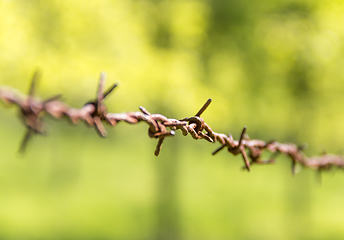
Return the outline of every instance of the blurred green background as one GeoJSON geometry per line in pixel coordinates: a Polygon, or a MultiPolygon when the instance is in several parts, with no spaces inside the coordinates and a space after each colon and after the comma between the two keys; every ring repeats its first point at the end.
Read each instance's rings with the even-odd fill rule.
{"type": "MultiPolygon", "coordinates": [[[[250,138],[309,144],[306,155],[318,155],[326,148],[329,153],[343,154],[344,118],[343,106],[344,98],[344,2],[339,0],[330,1],[312,0],[251,1],[189,0],[172,1],[152,0],[51,1],[25,0],[0,0],[0,83],[27,92],[33,72],[39,68],[43,74],[38,89],[38,95],[43,98],[63,92],[64,101],[74,107],[79,107],[95,97],[99,72],[107,71],[107,86],[120,80],[120,85],[106,101],[110,112],[137,111],[140,105],[146,107],[148,111],[179,119],[194,115],[209,97],[214,101],[202,116],[215,131],[233,135],[237,140],[243,126],[247,125],[250,138]]],[[[94,131],[83,124],[72,126],[64,120],[58,121],[48,118],[49,133],[47,137],[33,137],[24,156],[16,153],[25,129],[17,118],[19,110],[2,105],[0,112],[1,149],[0,168],[0,239],[245,239],[344,239],[344,233],[344,173],[339,170],[324,173],[321,186],[316,183],[316,172],[304,169],[294,177],[290,175],[290,162],[282,155],[277,164],[268,166],[253,166],[250,174],[240,169],[243,164],[240,156],[235,157],[223,151],[214,157],[210,154],[219,145],[184,137],[178,132],[175,137],[166,139],[161,154],[158,158],[153,155],[156,141],[148,138],[146,124],[130,125],[123,123],[109,130],[109,137],[101,140],[94,131]]]]}

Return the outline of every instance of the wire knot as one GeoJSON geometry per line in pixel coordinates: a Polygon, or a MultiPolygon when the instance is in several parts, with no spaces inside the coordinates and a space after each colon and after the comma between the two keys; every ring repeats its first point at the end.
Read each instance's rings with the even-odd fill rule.
{"type": "Polygon", "coordinates": [[[186,121],[188,122],[187,129],[193,138],[197,140],[202,138],[210,142],[215,142],[213,134],[211,128],[205,123],[203,118],[200,117],[203,112],[205,111],[212,101],[212,99],[208,99],[207,101],[202,107],[196,114],[195,116],[188,118],[181,119],[180,121],[186,121]],[[203,130],[206,130],[207,133],[204,133],[203,130]]]}
{"type": "Polygon", "coordinates": [[[236,155],[240,153],[242,156],[244,161],[245,167],[248,170],[246,171],[250,171],[250,163],[248,160],[247,155],[245,151],[245,147],[244,140],[247,128],[246,126],[245,126],[242,131],[239,141],[230,141],[232,140],[232,136],[230,135],[227,137],[225,137],[229,139],[223,143],[221,147],[216,150],[212,153],[214,155],[224,148],[227,147],[228,151],[234,155],[236,155]],[[233,142],[233,145],[230,143],[233,142]]]}
{"type": "Polygon", "coordinates": [[[35,92],[35,88],[37,84],[38,79],[40,75],[39,71],[36,71],[33,76],[30,87],[28,97],[19,104],[20,108],[20,114],[21,118],[27,129],[27,131],[21,143],[19,151],[24,152],[26,148],[28,142],[31,137],[32,133],[36,134],[40,134],[44,135],[45,133],[44,124],[40,115],[46,108],[46,104],[59,98],[60,98],[60,95],[55,96],[43,101],[36,100],[34,97],[35,92]]]}
{"type": "Polygon", "coordinates": [[[102,121],[106,121],[107,123],[112,124],[112,123],[109,118],[108,120],[107,108],[103,101],[114,89],[118,85],[116,84],[112,85],[104,94],[103,91],[105,83],[105,79],[106,77],[105,73],[101,73],[99,81],[99,85],[97,93],[97,99],[93,101],[91,101],[85,104],[86,107],[86,105],[90,105],[94,106],[94,109],[92,113],[91,112],[92,121],[89,122],[90,125],[94,125],[96,130],[101,137],[105,137],[107,136],[107,132],[103,124],[102,125],[102,121]]]}
{"type": "Polygon", "coordinates": [[[164,138],[169,136],[173,136],[175,135],[175,131],[171,130],[172,131],[168,131],[165,125],[154,119],[151,113],[144,108],[145,107],[140,106],[139,108],[144,115],[143,117],[147,122],[150,126],[148,130],[148,134],[150,138],[157,138],[159,139],[157,144],[155,152],[155,156],[158,156],[160,152],[164,138]]]}

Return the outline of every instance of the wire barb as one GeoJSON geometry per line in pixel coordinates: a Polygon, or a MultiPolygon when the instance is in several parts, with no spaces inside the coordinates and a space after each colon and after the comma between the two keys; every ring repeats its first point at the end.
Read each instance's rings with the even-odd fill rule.
{"type": "Polygon", "coordinates": [[[210,97],[207,101],[198,112],[197,112],[195,116],[200,117],[202,113],[206,110],[212,101],[212,100],[210,97]]]}
{"type": "Polygon", "coordinates": [[[130,124],[136,124],[140,122],[145,122],[148,126],[148,133],[149,137],[159,139],[154,154],[158,156],[165,138],[170,136],[174,136],[176,130],[180,130],[184,136],[190,134],[193,139],[204,139],[212,143],[218,142],[222,145],[212,153],[214,155],[225,148],[233,155],[241,154],[244,161],[244,168],[249,172],[253,164],[270,164],[275,162],[275,158],[280,154],[288,156],[291,161],[291,168],[292,174],[295,174],[296,165],[314,169],[319,173],[334,167],[344,169],[344,157],[339,155],[334,155],[325,153],[319,156],[307,157],[302,151],[308,146],[304,144],[299,146],[291,143],[280,143],[276,141],[267,142],[257,139],[250,139],[246,132],[248,128],[244,127],[238,141],[234,140],[231,134],[227,135],[220,133],[214,132],[201,116],[208,107],[212,100],[208,99],[195,116],[179,120],[166,117],[160,114],[152,114],[143,107],[140,107],[140,112],[113,113],[107,113],[107,108],[104,103],[104,99],[116,88],[117,84],[112,85],[105,93],[104,89],[106,77],[105,73],[101,73],[97,93],[96,99],[87,103],[81,108],[72,108],[65,103],[59,100],[61,95],[54,96],[44,101],[34,97],[39,75],[37,70],[33,76],[28,96],[24,96],[20,94],[14,89],[0,87],[0,100],[6,104],[13,104],[19,106],[21,119],[27,130],[19,149],[20,153],[24,151],[32,134],[44,134],[45,132],[43,121],[44,114],[57,119],[66,118],[76,125],[80,120],[85,122],[88,126],[93,126],[101,137],[107,137],[107,132],[102,122],[104,122],[114,126],[123,121],[130,124]],[[272,156],[267,161],[260,158],[265,150],[271,152],[272,156]]]}

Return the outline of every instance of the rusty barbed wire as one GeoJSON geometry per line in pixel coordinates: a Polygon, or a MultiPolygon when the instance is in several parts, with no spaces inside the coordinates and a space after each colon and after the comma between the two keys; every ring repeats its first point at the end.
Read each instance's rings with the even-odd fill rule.
{"type": "Polygon", "coordinates": [[[96,99],[88,102],[81,108],[73,108],[59,100],[61,95],[54,96],[46,100],[42,100],[34,96],[39,74],[37,71],[33,76],[28,95],[25,95],[14,89],[6,87],[0,87],[0,97],[1,101],[7,104],[16,104],[20,109],[20,117],[27,130],[20,147],[19,151],[24,151],[28,141],[33,134],[45,134],[45,127],[43,121],[44,114],[48,114],[56,119],[66,118],[74,124],[84,121],[88,125],[93,126],[97,132],[102,137],[107,137],[107,132],[102,122],[108,123],[112,127],[122,121],[131,124],[136,124],[140,122],[144,122],[149,125],[148,132],[149,137],[159,139],[154,154],[158,157],[165,137],[174,136],[176,130],[180,130],[184,136],[190,134],[193,139],[204,139],[212,143],[218,142],[222,145],[212,153],[214,155],[226,148],[231,154],[236,155],[240,154],[244,160],[245,169],[249,171],[252,164],[270,164],[275,162],[275,157],[279,154],[283,154],[287,156],[291,159],[291,165],[292,173],[295,174],[295,168],[297,164],[320,171],[330,169],[333,167],[344,169],[344,157],[339,155],[325,154],[319,156],[307,157],[303,152],[304,146],[297,146],[291,143],[280,143],[276,141],[266,142],[262,140],[250,139],[246,132],[248,128],[244,127],[240,136],[239,140],[234,140],[231,134],[227,135],[220,133],[214,132],[201,116],[213,100],[209,99],[194,116],[185,118],[180,120],[169,118],[160,114],[152,114],[143,107],[139,106],[140,112],[108,113],[103,100],[116,88],[117,84],[113,84],[108,90],[104,92],[105,74],[101,72],[96,99]],[[273,153],[272,159],[263,160],[262,155],[265,150],[273,153]]]}

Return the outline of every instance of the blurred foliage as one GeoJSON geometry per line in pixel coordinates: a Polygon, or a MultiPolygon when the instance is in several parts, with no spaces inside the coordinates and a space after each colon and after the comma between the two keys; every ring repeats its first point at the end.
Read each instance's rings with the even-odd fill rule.
{"type": "MultiPolygon", "coordinates": [[[[38,92],[42,98],[62,92],[66,102],[77,108],[95,96],[97,77],[101,71],[107,71],[108,83],[120,81],[121,85],[107,101],[110,112],[136,111],[138,106],[143,105],[151,112],[158,112],[173,118],[181,118],[193,115],[210,96],[214,100],[203,116],[215,131],[233,134],[237,138],[243,126],[248,126],[249,137],[309,144],[308,155],[315,155],[322,151],[324,145],[332,153],[341,153],[344,131],[342,105],[344,98],[343,16],[344,2],[337,0],[331,2],[302,0],[258,1],[183,0],[178,1],[148,0],[59,1],[28,0],[0,0],[0,55],[1,85],[9,85],[27,93],[31,75],[38,67],[43,73],[38,92]]],[[[107,140],[101,140],[89,129],[82,125],[75,127],[49,120],[50,138],[37,137],[33,140],[25,157],[18,156],[16,152],[23,128],[11,110],[4,109],[0,112],[2,156],[0,160],[0,238],[11,239],[228,239],[343,239],[343,195],[340,183],[344,178],[341,172],[324,175],[323,186],[316,186],[311,170],[302,171],[294,178],[290,176],[288,163],[283,158],[276,166],[254,167],[250,174],[240,171],[241,159],[222,154],[213,159],[209,154],[216,146],[207,143],[177,136],[167,140],[159,158],[152,157],[155,141],[147,141],[146,126],[129,126],[122,124],[111,131],[107,140]]]]}

